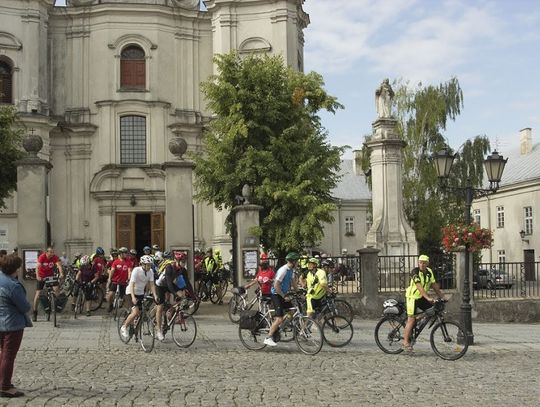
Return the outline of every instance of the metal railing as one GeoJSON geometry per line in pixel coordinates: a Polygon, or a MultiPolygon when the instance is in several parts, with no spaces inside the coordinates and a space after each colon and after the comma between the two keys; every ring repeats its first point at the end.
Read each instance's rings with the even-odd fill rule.
{"type": "MultiPolygon", "coordinates": [[[[418,256],[414,255],[407,256],[378,256],[378,270],[379,292],[394,292],[405,291],[410,282],[411,271],[418,266],[418,256]]],[[[436,254],[430,256],[429,268],[434,272],[436,280],[440,285],[442,289],[454,289],[456,284],[454,269],[455,271],[455,255],[451,254],[436,254]]]]}
{"type": "Polygon", "coordinates": [[[511,298],[540,297],[540,262],[512,262],[510,263],[477,263],[473,265],[473,293],[475,299],[490,298],[511,298]]]}

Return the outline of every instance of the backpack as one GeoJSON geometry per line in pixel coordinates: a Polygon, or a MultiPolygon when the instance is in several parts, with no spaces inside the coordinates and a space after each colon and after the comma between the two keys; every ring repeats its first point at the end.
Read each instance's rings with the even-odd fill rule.
{"type": "Polygon", "coordinates": [[[263,319],[263,315],[259,311],[253,310],[248,310],[246,311],[242,311],[240,314],[239,328],[253,331],[257,329],[260,325],[261,320],[263,319]]]}

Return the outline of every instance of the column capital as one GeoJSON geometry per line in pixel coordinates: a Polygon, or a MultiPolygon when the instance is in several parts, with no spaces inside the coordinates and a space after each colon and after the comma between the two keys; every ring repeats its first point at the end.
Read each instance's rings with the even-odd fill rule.
{"type": "Polygon", "coordinates": [[[27,157],[19,160],[15,161],[16,166],[18,167],[27,166],[43,166],[47,169],[49,170],[53,168],[53,165],[48,161],[43,159],[32,157],[27,157]]]}

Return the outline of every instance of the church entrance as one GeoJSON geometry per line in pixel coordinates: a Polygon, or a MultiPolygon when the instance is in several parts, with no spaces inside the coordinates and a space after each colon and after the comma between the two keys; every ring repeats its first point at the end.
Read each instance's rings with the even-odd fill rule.
{"type": "Polygon", "coordinates": [[[118,248],[123,246],[129,249],[136,249],[139,256],[143,253],[143,247],[157,244],[163,251],[165,242],[164,239],[164,213],[160,212],[155,213],[141,212],[132,212],[128,213],[116,213],[116,247],[118,248]]]}

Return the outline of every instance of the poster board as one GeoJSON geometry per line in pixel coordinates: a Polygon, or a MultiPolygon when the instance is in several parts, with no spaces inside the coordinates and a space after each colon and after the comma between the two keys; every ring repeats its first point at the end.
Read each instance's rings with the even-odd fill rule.
{"type": "Polygon", "coordinates": [[[256,274],[258,269],[259,253],[257,249],[243,249],[242,254],[242,260],[243,278],[254,278],[256,274]]]}
{"type": "Polygon", "coordinates": [[[23,278],[26,280],[36,280],[37,264],[37,260],[41,250],[33,249],[29,249],[27,250],[23,250],[23,278]]]}

